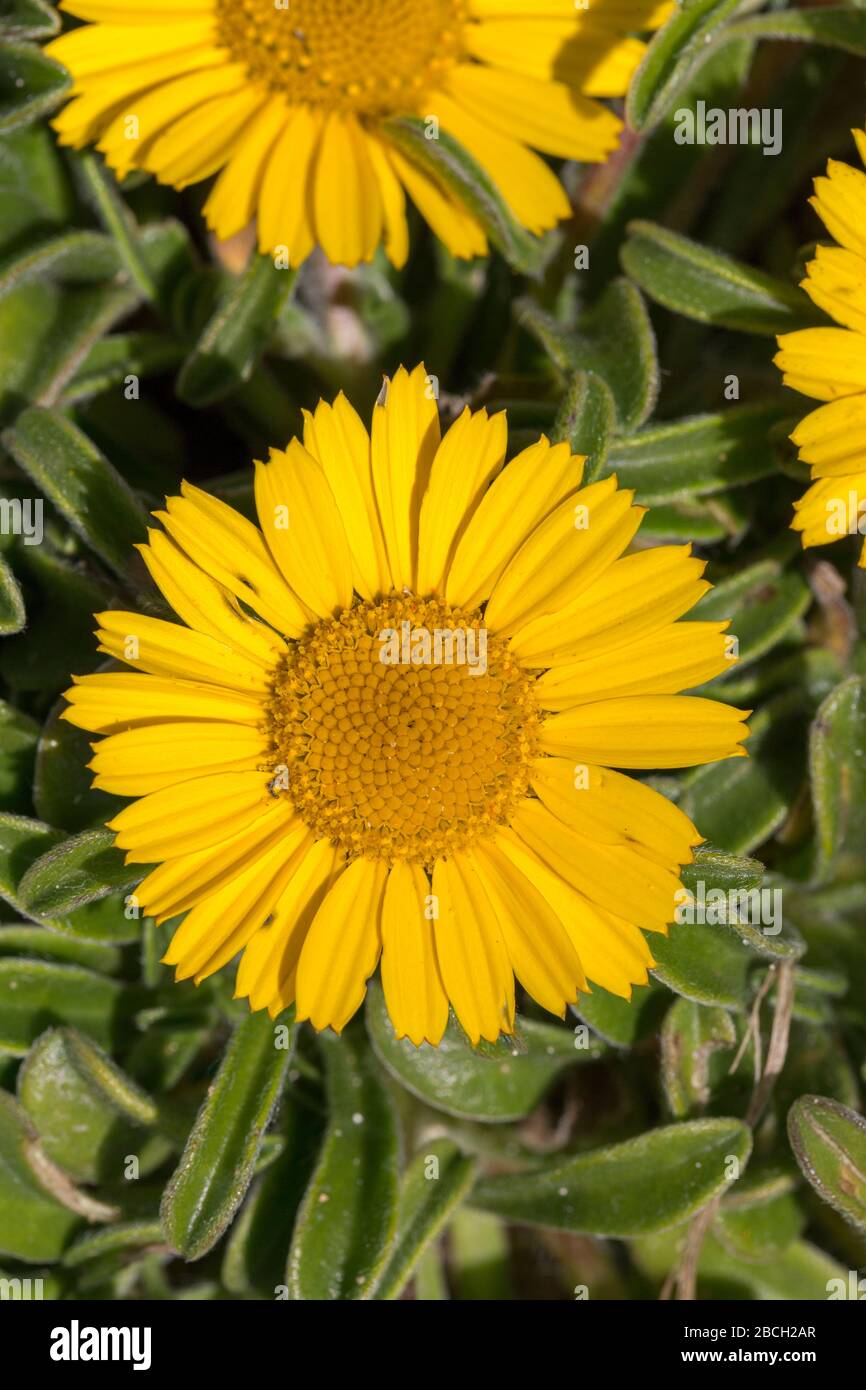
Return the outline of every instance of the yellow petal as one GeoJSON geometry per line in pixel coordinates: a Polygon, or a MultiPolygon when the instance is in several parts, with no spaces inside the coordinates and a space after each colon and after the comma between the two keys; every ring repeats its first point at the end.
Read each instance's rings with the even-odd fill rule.
{"type": "Polygon", "coordinates": [[[556,914],[540,893],[494,843],[480,842],[472,851],[470,856],[496,915],[510,962],[517,978],[533,999],[546,1009],[563,1018],[567,1004],[576,1002],[578,989],[586,989],[586,981],[578,955],[570,938],[556,914]]]}
{"type": "Polygon", "coordinates": [[[691,545],[656,547],[618,559],[566,609],[526,624],[512,640],[512,649],[524,664],[538,669],[616,653],[631,643],[673,621],[692,608],[711,586],[701,579],[706,563],[691,556],[691,545]]]}
{"type": "Polygon", "coordinates": [[[270,922],[259,930],[248,943],[239,966],[236,984],[236,997],[248,997],[253,1010],[268,1007],[273,1017],[294,1001],[297,967],[310,925],[332,882],[342,857],[329,842],[321,840],[305,846],[299,865],[274,910],[270,922]]]}
{"type": "Polygon", "coordinates": [[[807,278],[800,283],[816,304],[842,326],[866,335],[866,258],[843,248],[818,246],[814,259],[806,265],[807,278]]]}
{"type": "Polygon", "coordinates": [[[127,863],[150,863],[210,847],[264,816],[273,813],[280,801],[268,795],[266,775],[256,770],[250,772],[224,773],[196,778],[145,796],[124,809],[107,824],[116,834],[116,846],[129,852],[127,863]]]}
{"type": "Polygon", "coordinates": [[[866,395],[843,398],[819,407],[804,418],[791,435],[791,439],[799,448],[800,458],[811,466],[815,477],[843,476],[866,469],[866,395]]]}
{"type": "Polygon", "coordinates": [[[866,335],[843,329],[827,328],[801,330],[780,336],[778,340],[780,350],[773,360],[783,373],[785,385],[806,395],[826,401],[866,391],[866,335]]]}
{"type": "Polygon", "coordinates": [[[540,440],[516,456],[495,480],[469,520],[464,534],[459,542],[447,577],[446,596],[449,603],[472,610],[488,598],[506,566],[523,543],[539,524],[580,487],[584,459],[572,455],[568,444],[552,445],[543,435],[540,440]]]}
{"type": "Polygon", "coordinates": [[[217,846],[174,857],[158,865],[140,883],[134,895],[143,912],[161,922],[188,910],[235,880],[238,874],[257,861],[279,843],[288,857],[310,835],[307,825],[296,817],[293,808],[286,798],[279,798],[270,814],[236,830],[217,846]]]}
{"type": "Polygon", "coordinates": [[[474,63],[460,63],[449,74],[448,85],[455,98],[464,109],[506,135],[551,155],[582,161],[601,160],[616,147],[622,127],[620,119],[599,103],[578,94],[561,81],[544,80],[517,72],[508,72],[474,63]]]}
{"type": "Polygon", "coordinates": [[[370,436],[358,415],[341,391],[332,407],[321,401],[314,413],[305,412],[304,447],[320,463],[337,504],[352,554],[354,586],[363,597],[369,600],[387,593],[391,586],[387,554],[376,502],[373,484],[370,436]]]}
{"type": "Polygon", "coordinates": [[[94,774],[94,786],[115,795],[140,796],[197,776],[221,772],[252,771],[265,764],[269,753],[268,738],[258,730],[224,722],[204,721],[161,722],[109,736],[96,745],[93,759],[89,765],[94,774]]]}
{"type": "Polygon", "coordinates": [[[224,966],[243,948],[269,917],[312,839],[309,835],[303,844],[290,855],[282,843],[273,845],[251,865],[245,866],[232,880],[189,911],[173,938],[164,959],[165,963],[175,965],[177,980],[195,977],[197,983],[224,966]]]}
{"type": "Polygon", "coordinates": [[[637,926],[652,930],[662,930],[673,920],[677,893],[680,886],[679,875],[643,856],[631,845],[610,845],[586,838],[562,823],[537,801],[526,799],[512,817],[511,828],[528,847],[558,875],[598,907],[610,911],[637,926]]]}
{"type": "Polygon", "coordinates": [[[815,197],[810,201],[834,239],[845,247],[861,256],[866,256],[866,173],[836,160],[829,160],[827,166],[827,176],[814,179],[815,197]]]}
{"type": "Polygon", "coordinates": [[[277,138],[289,123],[289,112],[282,97],[272,97],[249,124],[231,158],[217,180],[203,208],[206,221],[220,239],[226,240],[244,229],[256,214],[268,163],[277,138]]]}
{"type": "Polygon", "coordinates": [[[372,259],[382,234],[382,202],[375,170],[363,135],[356,119],[350,112],[333,111],[325,121],[313,177],[313,200],[316,237],[331,262],[350,266],[372,259]]]}
{"type": "Polygon", "coordinates": [[[158,180],[179,189],[208,177],[222,167],[233,153],[247,124],[264,105],[264,94],[257,86],[248,85],[239,90],[213,98],[173,121],[140,156],[141,165],[156,175],[158,180]]]}
{"type": "Polygon", "coordinates": [[[497,920],[474,866],[465,855],[454,855],[449,861],[437,860],[433,875],[433,893],[438,902],[438,915],[434,923],[436,950],[444,987],[461,1025],[472,1043],[477,1044],[481,1037],[494,1042],[501,1032],[512,1033],[514,1006],[513,975],[497,920]]]}
{"type": "Polygon", "coordinates": [[[485,123],[440,92],[432,96],[429,104],[440,120],[443,128],[461,144],[490,175],[517,220],[534,234],[543,233],[571,214],[571,206],[560,181],[541,158],[523,144],[485,123]]]}
{"type": "Polygon", "coordinates": [[[180,719],[228,721],[259,728],[262,718],[262,704],[259,696],[187,680],[174,680],[134,672],[98,674],[74,679],[75,684],[63,694],[70,706],[60,717],[90,732],[111,734],[155,721],[180,719]]]}
{"type": "Polygon", "coordinates": [[[391,263],[399,270],[406,264],[409,252],[409,234],[403,187],[382,143],[373,132],[364,131],[369,156],[378,182],[384,226],[384,249],[391,263]]]}
{"type": "Polygon", "coordinates": [[[487,236],[478,222],[466,208],[443,187],[390,145],[387,152],[390,163],[424,219],[455,257],[470,258],[487,255],[487,236]]]}
{"type": "Polygon", "coordinates": [[[405,587],[414,590],[416,585],[419,522],[421,501],[428,484],[433,460],[440,442],[439,414],[433,384],[421,364],[410,375],[402,366],[387,384],[385,401],[374,408],[372,432],[372,461],[374,485],[386,546],[393,588],[399,592],[405,587]]]}
{"type": "Polygon", "coordinates": [[[381,976],[387,1006],[397,1039],[407,1037],[418,1047],[425,1041],[435,1046],[439,1043],[448,1021],[448,1004],[437,961],[432,922],[429,917],[432,889],[425,873],[418,865],[397,861],[390,870],[383,902],[381,976]]]}
{"type": "Polygon", "coordinates": [[[740,742],[749,736],[744,721],[748,713],[706,698],[687,696],[647,695],[604,700],[576,707],[545,720],[540,731],[540,747],[547,753],[614,767],[641,768],[687,767],[746,754],[740,742]]]}
{"type": "MultiPolygon", "coordinates": [[[[176,124],[181,117],[214,99],[226,97],[243,89],[245,80],[245,70],[241,64],[225,64],[217,68],[206,67],[160,82],[150,90],[129,95],[121,110],[106,127],[97,146],[117,172],[126,171],[142,161],[162,132],[176,124]]],[[[114,81],[115,92],[120,88],[120,82],[114,81]]]]}
{"type": "Polygon", "coordinates": [[[381,907],[388,869],[383,862],[358,858],[347,867],[330,890],[318,910],[305,940],[297,969],[296,1000],[298,1021],[309,1019],[317,1031],[329,1027],[339,1034],[363,1001],[367,981],[376,968],[381,948],[381,907]]]}
{"type": "Polygon", "coordinates": [[[295,438],[284,452],[271,450],[269,464],[257,463],[255,469],[255,493],[258,516],[267,544],[284,577],[305,604],[320,617],[328,617],[350,606],[352,599],[352,564],[345,532],[338,507],[322,468],[295,438]]]}
{"type": "Polygon", "coordinates": [[[182,486],[183,496],[167,498],[167,512],[156,514],[174,540],[197,565],[282,634],[292,638],[298,638],[308,626],[310,614],[285,582],[265,545],[261,532],[236,510],[215,497],[185,482],[182,486]]]}
{"type": "Polygon", "coordinates": [[[296,267],[303,263],[313,248],[314,238],[310,215],[310,192],[314,157],[320,141],[323,121],[321,113],[302,106],[288,113],[284,129],[272,146],[262,178],[258,215],[259,248],[263,252],[287,254],[289,266],[296,267]]]}
{"type": "Polygon", "coordinates": [[[507,426],[504,412],[489,419],[485,409],[473,414],[467,407],[463,414],[448,430],[437,451],[431,467],[430,480],[421,505],[417,587],[420,594],[442,594],[444,589],[445,578],[459,542],[479,503],[504,462],[507,443],[507,426]]]}
{"type": "Polygon", "coordinates": [[[633,491],[618,489],[614,476],[585,488],[557,508],[527,539],[506,567],[494,589],[486,610],[486,622],[494,632],[514,634],[533,620],[567,607],[620,556],[635,535],[646,510],[632,505],[633,491]]]}
{"type": "Polygon", "coordinates": [[[588,980],[621,997],[630,998],[633,985],[647,983],[647,970],[653,963],[651,952],[640,930],[631,923],[616,917],[589,901],[539,858],[511,830],[503,829],[497,837],[497,843],[503,852],[538,889],[562,922],[580,958],[588,980]]]}
{"type": "Polygon", "coordinates": [[[589,839],[611,844],[632,844],[648,851],[662,863],[671,866],[691,863],[693,847],[701,842],[701,837],[683,812],[659,792],[635,779],[610,769],[557,757],[540,757],[532,764],[531,785],[537,796],[556,818],[589,839]]]}
{"type": "Polygon", "coordinates": [[[652,632],[612,653],[553,668],[542,675],[534,688],[541,706],[551,711],[566,710],[578,704],[633,695],[674,694],[696,687],[730,669],[735,663],[726,634],[729,623],[686,622],[671,624],[652,632]]]}
{"type": "Polygon", "coordinates": [[[204,681],[218,686],[265,695],[269,686],[269,672],[260,664],[252,661],[226,644],[182,625],[146,617],[140,614],[111,610],[97,615],[99,650],[138,669],[160,676],[204,681]]]}
{"type": "Polygon", "coordinates": [[[243,612],[229,589],[210,577],[162,532],[153,528],[148,530],[149,544],[138,547],[152,577],[168,602],[181,619],[197,632],[204,633],[228,645],[269,672],[286,649],[286,644],[273,630],[243,612]]]}

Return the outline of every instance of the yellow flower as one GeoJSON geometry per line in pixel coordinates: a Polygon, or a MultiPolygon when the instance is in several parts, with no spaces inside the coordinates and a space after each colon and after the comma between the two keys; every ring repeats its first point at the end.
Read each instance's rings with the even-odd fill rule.
{"type": "Polygon", "coordinates": [[[67,693],[66,719],[105,738],[94,746],[95,786],[137,800],[109,823],[130,863],[156,864],[135,894],[141,909],[161,922],[186,913],[166,956],[181,978],[204,979],[242,951],[236,994],[275,1014],[294,1001],[299,1018],[340,1031],[359,1006],[380,958],[387,1006],[398,1035],[438,1044],[451,1006],[472,1041],[513,1030],[515,977],[533,998],[560,1017],[590,980],[625,998],[654,964],[642,930],[664,931],[673,918],[680,869],[700,839],[687,817],[658,792],[612,768],[676,768],[743,754],[744,713],[710,699],[678,695],[726,669],[725,623],[677,622],[709,587],[689,546],[667,546],[625,555],[645,513],[612,477],[581,488],[583,460],[543,437],[506,465],[506,417],[466,410],[442,437],[431,378],[399,369],[374,412],[371,434],[343,395],[306,416],[304,437],[255,466],[255,496],[260,529],[223,502],[188,484],[168,502],[142,551],[151,575],[182,623],[114,611],[98,614],[100,650],[138,670],[84,676],[67,693]]]}
{"type": "Polygon", "coordinates": [[[478,222],[448,191],[402,153],[388,136],[387,121],[396,116],[431,118],[463,145],[491,176],[519,222],[538,234],[570,214],[568,199],[548,165],[532,151],[583,161],[603,161],[616,145],[622,122],[598,99],[622,96],[646,46],[629,32],[656,28],[674,8],[664,0],[595,0],[583,10],[569,0],[215,0],[64,0],[61,8],[92,23],[64,35],[47,48],[74,76],[73,99],[54,122],[62,141],[79,147],[94,141],[120,175],[140,166],[178,189],[220,173],[204,209],[210,226],[224,240],[257,217],[260,249],[283,252],[295,266],[318,244],[333,261],[350,265],[371,259],[381,239],[394,265],[403,265],[408,253],[405,194],[457,256],[484,254],[487,242],[478,222]]]}
{"type": "MultiPolygon", "coordinates": [[[[804,547],[826,544],[848,534],[866,534],[866,172],[831,159],[825,177],[816,178],[812,204],[838,246],[819,246],[801,285],[810,296],[841,327],[800,330],[777,338],[780,350],[775,359],[788,386],[825,404],[805,417],[791,436],[803,461],[810,465],[814,482],[797,505],[793,528],[801,532],[804,547]]],[[[866,132],[853,131],[862,161],[866,164],[866,132]]],[[[858,565],[866,568],[866,541],[858,565]]]]}

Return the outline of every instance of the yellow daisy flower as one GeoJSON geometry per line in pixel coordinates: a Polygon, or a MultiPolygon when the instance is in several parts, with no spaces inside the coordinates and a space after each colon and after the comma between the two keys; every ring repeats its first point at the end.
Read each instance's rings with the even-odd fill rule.
{"type": "Polygon", "coordinates": [[[484,254],[487,240],[477,220],[447,190],[402,153],[388,136],[388,118],[411,115],[435,122],[464,146],[493,179],[519,222],[539,234],[570,214],[568,199],[548,165],[534,151],[580,161],[603,161],[616,145],[622,123],[599,99],[622,96],[646,48],[632,33],[656,28],[674,8],[667,0],[594,0],[583,9],[572,0],[257,0],[63,0],[61,9],[90,22],[49,44],[48,53],[71,71],[73,98],[54,123],[63,142],[79,147],[94,142],[121,176],[139,166],[177,189],[220,173],[204,209],[208,222],[221,240],[232,236],[257,217],[261,251],[284,250],[290,264],[299,265],[317,244],[333,261],[350,265],[371,259],[380,240],[396,266],[409,254],[405,194],[457,256],[484,254]]]}
{"type": "MultiPolygon", "coordinates": [[[[866,535],[866,172],[831,159],[825,177],[816,178],[812,204],[838,246],[819,245],[801,284],[812,300],[840,326],[802,330],[779,337],[776,364],[782,369],[786,386],[825,403],[803,419],[791,436],[799,451],[799,457],[810,466],[814,482],[797,505],[793,528],[801,532],[804,547],[822,545],[850,534],[866,535]]],[[[853,131],[862,162],[866,165],[866,131],[853,131]]],[[[866,568],[866,541],[858,565],[866,568]]]]}
{"type": "Polygon", "coordinates": [[[67,693],[65,719],[100,736],[92,764],[97,788],[138,799],[109,823],[129,863],[156,864],[135,893],[141,909],[161,922],[185,914],[164,959],[198,982],[242,952],[236,994],[275,1014],[295,1001],[298,1018],[340,1031],[359,1006],[380,957],[386,1002],[398,1036],[438,1044],[451,1006],[472,1042],[513,1030],[516,979],[540,1005],[561,1016],[591,980],[626,998],[654,964],[643,931],[664,931],[673,917],[680,870],[700,838],[687,817],[662,795],[613,768],[678,768],[743,754],[744,713],[710,699],[678,695],[727,668],[725,623],[678,621],[709,587],[688,545],[626,553],[645,513],[612,477],[581,488],[583,460],[543,437],[507,464],[505,415],[465,411],[442,437],[431,380],[422,367],[397,372],[374,411],[371,434],[343,395],[306,416],[304,437],[255,467],[258,528],[216,497],[185,483],[141,548],[151,575],[181,623],[115,610],[98,615],[100,650],[137,670],[84,676],[67,693]]]}

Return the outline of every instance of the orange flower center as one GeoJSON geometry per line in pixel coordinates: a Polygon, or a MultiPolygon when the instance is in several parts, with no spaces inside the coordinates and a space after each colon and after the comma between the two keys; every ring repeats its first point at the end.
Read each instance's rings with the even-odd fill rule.
{"type": "Polygon", "coordinates": [[[247,67],[252,80],[286,96],[289,102],[382,116],[414,111],[422,94],[434,87],[462,52],[463,29],[468,9],[464,0],[318,0],[215,0],[218,42],[247,67]]]}
{"type": "Polygon", "coordinates": [[[450,607],[441,600],[394,596],[379,603],[362,603],[319,625],[283,658],[274,679],[267,722],[275,771],[271,790],[288,795],[315,834],[333,841],[353,856],[408,860],[431,866],[435,859],[468,845],[497,825],[506,823],[528,786],[528,767],[535,753],[538,716],[531,675],[522,670],[505,642],[488,634],[480,617],[450,607]]]}

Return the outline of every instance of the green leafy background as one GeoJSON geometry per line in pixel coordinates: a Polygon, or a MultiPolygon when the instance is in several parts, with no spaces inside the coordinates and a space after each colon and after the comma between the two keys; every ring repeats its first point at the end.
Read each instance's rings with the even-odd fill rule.
{"type": "Polygon", "coordinates": [[[394,139],[470,198],[496,249],[489,262],[455,263],[418,223],[408,266],[336,270],[315,257],[294,277],[237,243],[218,249],[203,232],[200,188],[178,195],[136,174],[119,187],[97,157],[58,152],[47,121],[69,84],[38,46],[59,27],[44,0],[0,0],[0,496],[45,500],[45,542],[0,536],[0,895],[0,1278],[41,1277],[45,1296],[64,1299],[647,1299],[662,1296],[819,1299],[866,1264],[866,1125],[859,1114],[866,1050],[866,663],[861,632],[866,596],[854,538],[804,557],[788,523],[806,477],[786,437],[807,404],[782,389],[772,361],[775,333],[823,321],[796,284],[820,228],[806,199],[829,154],[855,162],[850,132],[866,111],[866,9],[690,0],[655,38],[630,91],[624,147],[606,168],[564,168],[575,220],[540,243],[528,238],[456,145],[423,141],[411,120],[395,124],[394,139]],[[544,429],[588,454],[591,478],[614,473],[652,507],[641,538],[694,542],[716,586],[693,616],[733,619],[741,663],[705,693],[755,709],[750,758],[650,779],[692,817],[708,841],[686,883],[782,890],[785,924],[778,936],[727,923],[675,927],[656,947],[657,969],[630,1005],[596,988],[563,1023],[524,1003],[516,1038],[473,1050],[453,1022],[440,1050],[395,1041],[378,984],[341,1039],[245,1012],[225,974],[193,989],[160,964],[166,934],[123,908],[133,879],[102,826],[117,802],[88,788],[88,738],[58,719],[68,675],[96,669],[93,609],[155,604],[135,549],[150,510],[186,475],[250,513],[250,459],[297,431],[301,409],[342,388],[367,413],[385,372],[423,359],[440,382],[443,411],[507,405],[514,452],[544,429]],[[698,101],[782,109],[783,150],[676,145],[673,112],[698,101]]]}

